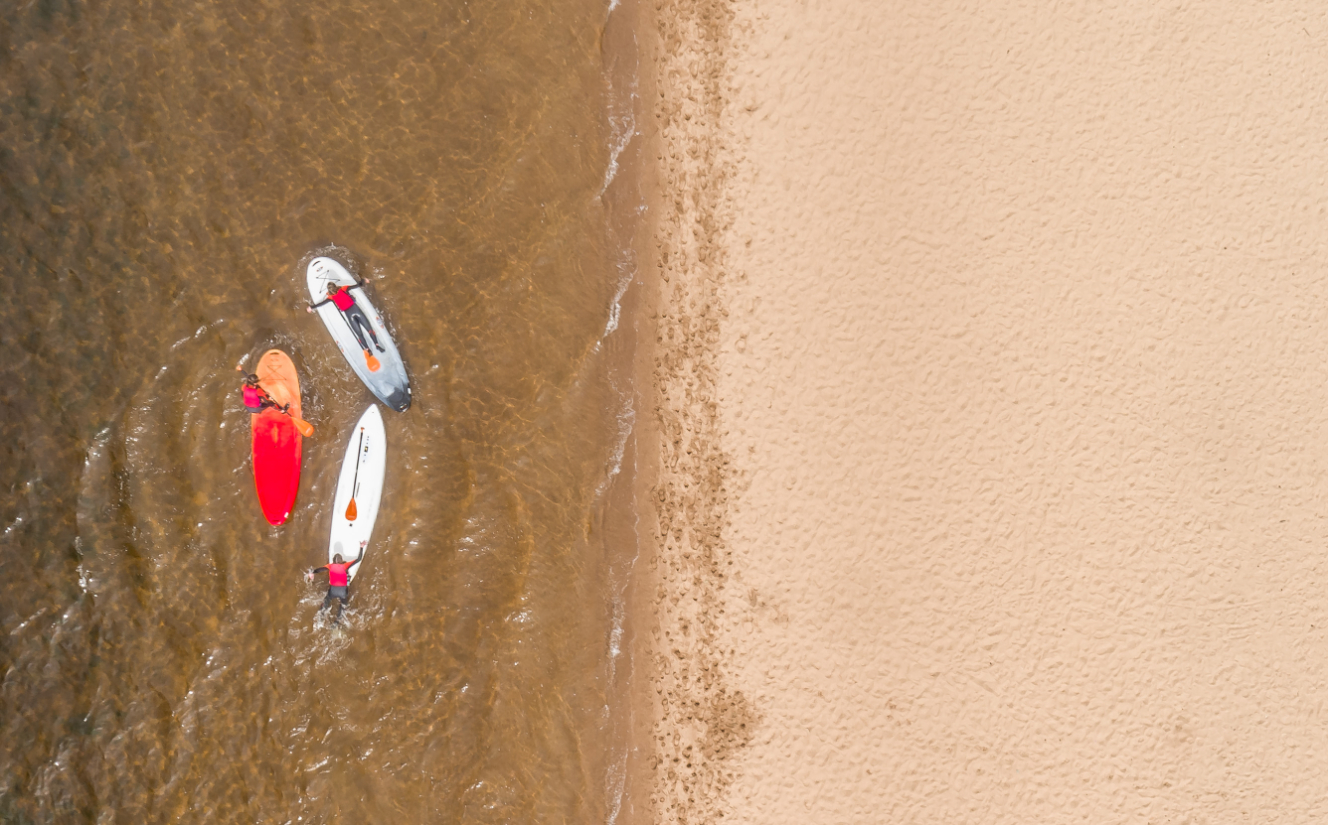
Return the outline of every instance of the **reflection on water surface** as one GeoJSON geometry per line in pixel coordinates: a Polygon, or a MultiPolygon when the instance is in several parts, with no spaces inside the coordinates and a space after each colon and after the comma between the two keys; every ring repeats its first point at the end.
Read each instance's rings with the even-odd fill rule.
{"type": "Polygon", "coordinates": [[[11,8],[0,31],[0,233],[6,300],[0,304],[0,480],[0,820],[7,822],[603,822],[605,675],[611,624],[597,493],[611,469],[621,407],[600,342],[618,286],[599,193],[610,158],[600,34],[606,7],[586,0],[396,2],[34,2],[11,8]],[[333,489],[348,430],[370,400],[315,317],[303,312],[303,265],[313,254],[332,254],[368,279],[413,375],[414,407],[386,415],[390,454],[383,508],[342,628],[329,628],[315,613],[323,595],[300,576],[324,557],[333,489]],[[290,522],[271,529],[259,513],[249,462],[249,429],[232,366],[275,345],[293,355],[304,389],[304,416],[319,429],[305,444],[302,487],[290,522]]]}

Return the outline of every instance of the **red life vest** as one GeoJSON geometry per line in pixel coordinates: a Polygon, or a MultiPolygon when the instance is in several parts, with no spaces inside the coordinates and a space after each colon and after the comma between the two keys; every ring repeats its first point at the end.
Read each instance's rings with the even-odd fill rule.
{"type": "Polygon", "coordinates": [[[335,564],[329,563],[327,566],[329,586],[335,586],[344,587],[348,586],[348,570],[354,562],[347,562],[349,563],[335,564]]]}
{"type": "Polygon", "coordinates": [[[256,387],[245,385],[243,391],[244,404],[246,408],[253,412],[259,412],[262,408],[262,396],[259,389],[256,387]]]}
{"type": "Polygon", "coordinates": [[[338,310],[345,311],[351,309],[355,304],[355,300],[349,293],[349,287],[341,287],[331,298],[338,310]]]}

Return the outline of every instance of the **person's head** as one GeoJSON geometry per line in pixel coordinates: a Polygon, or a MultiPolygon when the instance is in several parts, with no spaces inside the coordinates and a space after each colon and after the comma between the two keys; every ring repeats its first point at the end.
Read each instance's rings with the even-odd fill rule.
{"type": "Polygon", "coordinates": [[[339,564],[343,563],[343,557],[339,554],[334,554],[333,564],[339,564]]]}
{"type": "Polygon", "coordinates": [[[245,375],[243,380],[246,385],[253,386],[257,386],[259,382],[259,377],[255,374],[249,373],[245,375]]]}
{"type": "Polygon", "coordinates": [[[333,294],[337,292],[339,287],[335,282],[329,281],[326,284],[326,290],[329,295],[333,294]]]}

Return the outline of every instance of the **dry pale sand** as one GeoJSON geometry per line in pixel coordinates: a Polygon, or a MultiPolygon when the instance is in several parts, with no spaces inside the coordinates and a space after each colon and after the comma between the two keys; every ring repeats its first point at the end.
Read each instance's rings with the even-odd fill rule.
{"type": "Polygon", "coordinates": [[[652,571],[653,819],[669,823],[1150,823],[1321,822],[1328,813],[1328,563],[1328,20],[1321,3],[889,3],[878,0],[657,0],[646,24],[656,273],[653,374],[658,465],[644,480],[657,546],[652,571]]]}

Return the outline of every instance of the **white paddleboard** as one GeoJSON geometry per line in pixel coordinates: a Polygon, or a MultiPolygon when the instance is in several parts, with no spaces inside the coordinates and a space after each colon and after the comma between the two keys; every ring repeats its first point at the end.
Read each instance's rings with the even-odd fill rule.
{"type": "MultiPolygon", "coordinates": [[[[345,562],[353,561],[359,553],[361,544],[369,541],[379,508],[386,465],[386,444],[383,420],[377,405],[371,405],[352,430],[340,473],[333,505],[333,521],[329,540],[328,561],[332,562],[334,556],[340,554],[345,562]],[[354,513],[348,511],[353,496],[355,504],[354,513]]],[[[364,565],[364,561],[348,570],[351,580],[364,565]]]]}
{"type": "MultiPolygon", "coordinates": [[[[354,288],[350,293],[368,318],[383,350],[379,351],[370,339],[370,352],[377,360],[380,366],[377,371],[372,371],[347,318],[330,302],[320,307],[316,311],[354,372],[377,398],[394,411],[403,412],[411,405],[411,390],[403,361],[381,315],[371,302],[362,288],[354,288]]],[[[313,303],[327,300],[327,283],[349,286],[355,284],[355,279],[348,270],[337,261],[324,257],[317,257],[310,262],[307,269],[307,285],[313,303]]]]}

